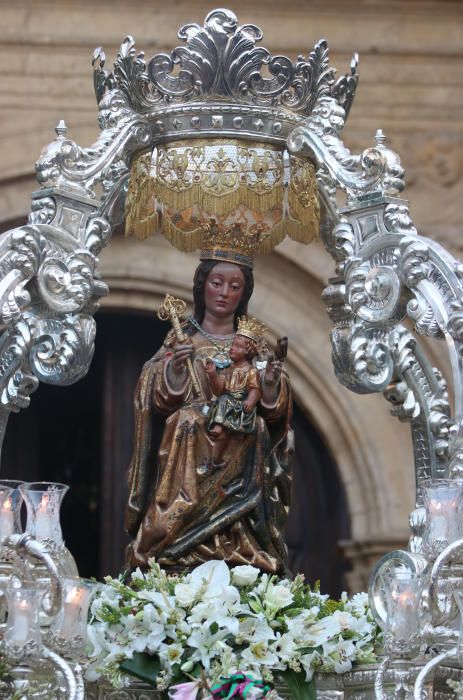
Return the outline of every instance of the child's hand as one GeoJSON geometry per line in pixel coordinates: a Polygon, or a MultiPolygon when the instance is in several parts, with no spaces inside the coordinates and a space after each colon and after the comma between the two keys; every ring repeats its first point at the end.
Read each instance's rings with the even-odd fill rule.
{"type": "Polygon", "coordinates": [[[214,363],[211,358],[206,358],[205,363],[204,362],[205,369],[208,374],[214,374],[216,371],[216,367],[214,363]]]}
{"type": "Polygon", "coordinates": [[[252,411],[256,404],[256,402],[249,398],[243,402],[243,409],[245,413],[248,413],[252,411]]]}

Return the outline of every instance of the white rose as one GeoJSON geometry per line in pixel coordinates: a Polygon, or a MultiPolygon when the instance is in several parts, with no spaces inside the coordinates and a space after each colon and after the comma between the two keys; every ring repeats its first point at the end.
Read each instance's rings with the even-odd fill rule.
{"type": "Polygon", "coordinates": [[[277,585],[273,586],[269,586],[266,592],[264,601],[266,608],[277,610],[284,608],[291,604],[293,601],[294,597],[290,589],[282,585],[277,585]]]}
{"type": "Polygon", "coordinates": [[[243,586],[252,585],[256,580],[260,572],[259,569],[250,565],[243,565],[234,567],[231,571],[233,583],[238,586],[243,586]]]}
{"type": "Polygon", "coordinates": [[[187,607],[191,606],[194,602],[196,597],[197,591],[196,587],[189,584],[179,583],[175,587],[175,596],[177,600],[181,606],[187,607]]]}

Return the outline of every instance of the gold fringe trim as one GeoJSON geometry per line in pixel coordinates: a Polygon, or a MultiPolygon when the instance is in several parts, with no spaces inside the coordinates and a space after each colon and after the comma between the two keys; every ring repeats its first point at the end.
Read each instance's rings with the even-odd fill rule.
{"type": "Polygon", "coordinates": [[[125,238],[133,235],[140,240],[144,240],[159,232],[158,217],[157,213],[153,212],[151,216],[141,221],[126,221],[125,234],[125,238]]]}
{"type": "Polygon", "coordinates": [[[185,232],[175,227],[171,220],[166,217],[162,217],[161,222],[161,232],[172,245],[179,250],[185,252],[192,252],[202,247],[202,229],[198,228],[192,231],[185,232]]]}
{"type": "MultiPolygon", "coordinates": [[[[203,247],[203,239],[204,232],[200,226],[192,231],[183,231],[176,227],[171,218],[161,217],[156,210],[156,196],[161,203],[179,212],[197,205],[210,215],[225,216],[231,213],[241,205],[260,213],[276,208],[283,209],[285,189],[281,181],[274,184],[271,190],[260,194],[247,183],[240,183],[234,190],[218,194],[205,190],[203,183],[195,183],[187,189],[178,191],[160,182],[151,176],[151,152],[140,155],[133,161],[126,200],[125,236],[133,235],[142,240],[160,231],[174,247],[187,253],[203,247]]],[[[288,211],[286,217],[272,228],[271,234],[262,240],[257,249],[258,253],[270,253],[287,235],[299,243],[307,243],[319,237],[320,208],[314,164],[298,159],[295,166],[291,168],[291,177],[287,192],[288,211]]]]}
{"type": "Polygon", "coordinates": [[[153,180],[150,175],[151,159],[151,153],[138,155],[138,157],[132,162],[131,171],[125,205],[125,236],[135,235],[138,238],[143,240],[154,233],[158,230],[158,217],[155,208],[155,192],[153,180]]]}
{"type": "Polygon", "coordinates": [[[284,239],[286,234],[285,227],[286,222],[283,220],[277,224],[273,227],[272,231],[260,244],[257,249],[257,253],[268,253],[272,252],[275,247],[284,239]]]}
{"type": "Polygon", "coordinates": [[[290,219],[285,219],[285,232],[291,239],[303,244],[307,244],[314,240],[318,240],[319,236],[319,219],[306,220],[303,224],[290,219]]]}
{"type": "Polygon", "coordinates": [[[304,161],[294,158],[294,160],[300,161],[300,167],[291,167],[291,174],[288,189],[288,202],[287,233],[292,239],[302,243],[308,243],[318,237],[319,233],[320,213],[315,167],[310,161],[304,161]]]}
{"type": "Polygon", "coordinates": [[[216,194],[204,189],[204,185],[196,182],[187,189],[178,191],[158,181],[155,185],[156,198],[164,205],[179,212],[197,205],[211,215],[225,216],[231,213],[242,204],[251,210],[261,213],[271,209],[282,207],[285,193],[283,183],[277,183],[269,192],[259,193],[252,189],[246,184],[240,184],[233,190],[220,194],[216,194]]]}

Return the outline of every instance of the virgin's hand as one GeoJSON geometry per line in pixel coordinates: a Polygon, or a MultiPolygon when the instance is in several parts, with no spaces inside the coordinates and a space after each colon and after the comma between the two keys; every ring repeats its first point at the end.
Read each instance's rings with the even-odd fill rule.
{"type": "Polygon", "coordinates": [[[171,361],[171,367],[174,373],[180,374],[186,365],[187,360],[191,358],[194,348],[192,344],[177,344],[174,349],[173,354],[171,361]]]}
{"type": "Polygon", "coordinates": [[[276,385],[279,381],[281,375],[282,369],[282,362],[277,360],[273,360],[268,362],[264,374],[264,383],[268,385],[272,386],[276,385]]]}

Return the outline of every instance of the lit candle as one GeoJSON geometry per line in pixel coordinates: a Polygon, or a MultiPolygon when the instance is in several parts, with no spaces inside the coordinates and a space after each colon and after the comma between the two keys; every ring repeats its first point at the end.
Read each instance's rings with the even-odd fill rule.
{"type": "Polygon", "coordinates": [[[426,510],[426,518],[424,534],[424,551],[429,557],[434,558],[447,546],[461,537],[462,533],[462,504],[463,494],[462,485],[459,481],[439,479],[424,483],[424,503],[426,510]]]}
{"type": "Polygon", "coordinates": [[[8,536],[14,533],[14,514],[12,501],[9,496],[4,502],[2,507],[0,511],[0,539],[8,536]]]}
{"type": "Polygon", "coordinates": [[[48,493],[43,493],[39,506],[36,512],[35,523],[35,535],[36,539],[52,539],[53,533],[52,522],[51,515],[49,511],[49,497],[48,493]]]}
{"type": "Polygon", "coordinates": [[[422,577],[407,569],[401,568],[391,570],[385,574],[384,584],[385,600],[387,613],[384,630],[385,634],[384,640],[387,652],[393,655],[400,655],[414,653],[418,651],[420,643],[420,601],[423,583],[422,577]]]}
{"type": "Polygon", "coordinates": [[[29,642],[29,635],[32,622],[32,609],[30,603],[26,600],[15,601],[13,612],[13,625],[8,634],[8,641],[18,646],[21,645],[25,645],[28,640],[29,642]]]}
{"type": "Polygon", "coordinates": [[[415,591],[410,588],[404,590],[399,594],[393,595],[395,604],[395,611],[393,625],[393,631],[394,635],[397,640],[409,640],[418,630],[418,599],[415,591]]]}
{"type": "Polygon", "coordinates": [[[438,540],[448,540],[449,534],[448,518],[452,517],[456,505],[456,501],[448,500],[446,506],[445,510],[442,502],[431,499],[429,503],[429,538],[431,542],[438,540]]]}
{"type": "Polygon", "coordinates": [[[44,593],[44,589],[40,588],[34,583],[30,583],[23,587],[17,588],[10,586],[6,589],[8,616],[6,625],[5,640],[6,644],[11,646],[20,648],[29,643],[34,642],[38,648],[41,644],[41,634],[39,620],[39,613],[44,593]]]}
{"type": "Polygon", "coordinates": [[[63,615],[60,636],[65,639],[69,639],[80,633],[83,596],[84,590],[75,587],[70,590],[65,599],[63,607],[63,615]]]}

